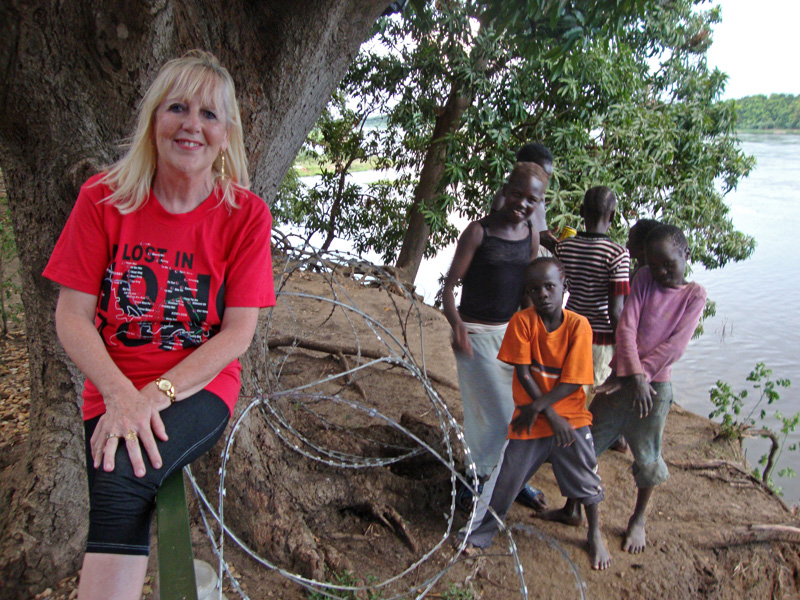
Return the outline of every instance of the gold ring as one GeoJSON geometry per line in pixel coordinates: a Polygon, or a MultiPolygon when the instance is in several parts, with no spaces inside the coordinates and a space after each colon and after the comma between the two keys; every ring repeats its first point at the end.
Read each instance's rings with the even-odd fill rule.
{"type": "Polygon", "coordinates": [[[115,433],[111,433],[106,436],[106,440],[108,440],[112,438],[117,438],[121,437],[117,434],[115,433]]]}
{"type": "Polygon", "coordinates": [[[125,435],[124,437],[126,441],[134,442],[138,440],[138,436],[136,432],[132,430],[129,430],[125,435]]]}

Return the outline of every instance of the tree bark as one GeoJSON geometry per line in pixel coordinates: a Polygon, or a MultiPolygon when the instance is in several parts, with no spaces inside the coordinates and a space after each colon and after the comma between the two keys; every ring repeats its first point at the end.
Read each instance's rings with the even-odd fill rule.
{"type": "Polygon", "coordinates": [[[62,0],[6,0],[0,6],[0,158],[20,257],[23,301],[31,367],[31,426],[27,459],[2,474],[0,508],[0,597],[24,597],[75,571],[85,539],[87,507],[82,426],[76,395],[83,382],[57,342],[52,318],[58,288],[40,275],[76,198],[81,183],[120,155],[119,142],[132,132],[138,102],[163,62],[196,46],[214,52],[233,74],[242,111],[253,190],[270,202],[302,142],[388,0],[310,0],[298,11],[295,5],[277,0],[216,2],[155,0],[62,0]]]}
{"type": "Polygon", "coordinates": [[[425,219],[425,210],[432,207],[439,192],[446,161],[446,136],[459,128],[464,112],[472,102],[472,98],[463,94],[461,85],[454,81],[446,104],[437,118],[432,136],[432,141],[425,156],[419,182],[415,190],[414,199],[408,214],[408,224],[399,255],[395,266],[400,272],[402,279],[410,283],[414,281],[418,272],[431,232],[430,224],[425,219]]]}

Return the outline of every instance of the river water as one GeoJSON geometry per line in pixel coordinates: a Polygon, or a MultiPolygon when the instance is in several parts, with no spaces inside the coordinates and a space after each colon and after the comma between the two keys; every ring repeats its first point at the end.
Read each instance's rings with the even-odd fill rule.
{"type": "MultiPolygon", "coordinates": [[[[756,156],[758,163],[751,175],[726,197],[735,227],[757,239],[758,246],[750,260],[710,271],[698,266],[690,278],[706,287],[709,298],[717,302],[717,315],[706,322],[704,335],[692,341],[683,357],[673,368],[673,383],[676,403],[705,417],[713,410],[708,391],[719,380],[729,382],[735,391],[750,389],[743,417],[758,397],[745,379],[758,362],[764,362],[776,377],[791,379],[793,387],[780,389],[781,399],[771,406],[766,406],[767,417],[756,425],[780,429],[780,423],[774,416],[775,410],[789,416],[800,410],[800,255],[797,248],[800,237],[800,134],[742,133],[743,151],[756,156]]],[[[784,490],[784,497],[791,505],[800,502],[800,451],[789,452],[788,445],[800,441],[800,430],[791,433],[774,475],[775,483],[784,490]],[[799,474],[794,478],[777,478],[777,470],[788,465],[799,474]]],[[[438,279],[449,267],[454,250],[454,244],[422,264],[416,283],[418,292],[430,303],[438,290],[438,279]]],[[[746,459],[754,465],[769,445],[760,440],[748,440],[745,445],[746,459]]],[[[354,180],[362,184],[375,178],[376,173],[355,173],[354,180]]],[[[453,216],[453,223],[462,231],[468,222],[453,216]]],[[[349,244],[337,241],[335,247],[346,250],[349,244]]],[[[364,256],[369,260],[377,260],[376,256],[364,256]]]]}
{"type": "MultiPolygon", "coordinates": [[[[752,174],[726,197],[735,227],[757,239],[757,248],[749,260],[716,270],[696,269],[691,277],[706,287],[709,297],[717,302],[717,315],[706,322],[704,335],[691,342],[684,356],[673,369],[673,382],[676,401],[689,410],[706,416],[713,408],[707,391],[719,380],[729,382],[735,391],[750,390],[743,417],[759,396],[745,379],[758,362],[764,362],[777,378],[788,378],[794,384],[787,389],[778,388],[782,398],[771,406],[766,406],[767,416],[763,424],[776,430],[781,427],[774,415],[776,410],[787,416],[800,410],[800,255],[796,236],[800,236],[800,135],[742,134],[744,152],[755,156],[758,162],[752,174]]],[[[792,504],[800,502],[800,451],[788,451],[788,445],[800,441],[800,430],[791,434],[777,468],[790,467],[799,474],[794,478],[777,478],[777,470],[773,475],[776,485],[783,488],[786,500],[792,504]]],[[[753,465],[767,451],[768,443],[749,442],[744,445],[748,461],[753,465]]]]}

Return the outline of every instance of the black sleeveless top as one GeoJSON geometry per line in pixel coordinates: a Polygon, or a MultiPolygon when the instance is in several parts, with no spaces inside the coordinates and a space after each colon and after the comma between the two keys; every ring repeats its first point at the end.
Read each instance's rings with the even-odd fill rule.
{"type": "Polygon", "coordinates": [[[525,239],[511,241],[488,235],[485,222],[479,221],[483,229],[483,241],[476,251],[466,274],[462,281],[463,286],[459,311],[465,316],[482,321],[501,324],[507,322],[519,308],[524,288],[524,271],[531,259],[532,231],[530,221],[528,235],[525,239]]]}

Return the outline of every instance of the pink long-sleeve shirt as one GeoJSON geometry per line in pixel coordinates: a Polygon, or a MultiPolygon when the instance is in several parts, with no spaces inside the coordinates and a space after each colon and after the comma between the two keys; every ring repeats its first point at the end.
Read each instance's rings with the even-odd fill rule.
{"type": "Polygon", "coordinates": [[[706,290],[698,283],[690,283],[678,289],[663,287],[655,281],[649,268],[646,266],[640,269],[633,281],[630,293],[625,303],[616,332],[616,353],[610,364],[617,376],[627,376],[643,373],[649,382],[665,382],[670,380],[672,364],[678,360],[685,350],[701,317],[706,299],[706,290]]]}

